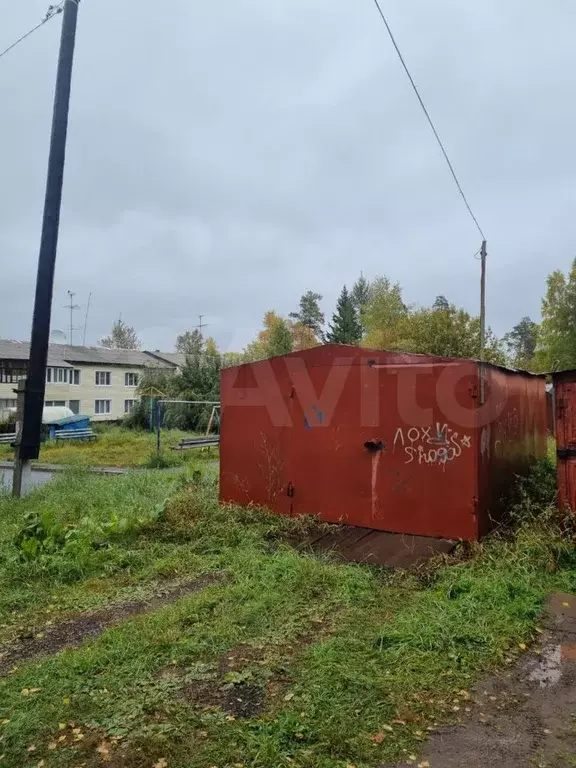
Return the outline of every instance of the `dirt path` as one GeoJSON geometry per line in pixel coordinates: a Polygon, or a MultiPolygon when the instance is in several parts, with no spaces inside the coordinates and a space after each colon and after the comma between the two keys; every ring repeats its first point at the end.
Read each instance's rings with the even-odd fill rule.
{"type": "Polygon", "coordinates": [[[96,637],[108,628],[119,624],[125,620],[149,612],[180,599],[220,580],[219,574],[208,574],[197,579],[164,585],[149,599],[113,605],[91,613],[87,613],[44,630],[41,635],[24,639],[0,646],[0,676],[6,674],[16,664],[59,652],[64,649],[79,646],[85,639],[96,637]]]}
{"type": "Polygon", "coordinates": [[[576,764],[576,595],[554,594],[548,601],[546,627],[539,646],[534,653],[526,654],[516,668],[503,677],[491,677],[475,688],[468,718],[461,725],[445,729],[432,737],[416,764],[428,768],[567,768],[576,764]]]}

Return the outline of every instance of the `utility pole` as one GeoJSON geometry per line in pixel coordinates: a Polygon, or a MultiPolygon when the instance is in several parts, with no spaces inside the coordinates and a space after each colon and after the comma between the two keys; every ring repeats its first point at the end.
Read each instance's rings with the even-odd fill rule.
{"type": "Polygon", "coordinates": [[[200,330],[201,335],[202,333],[202,329],[206,327],[207,327],[208,324],[204,324],[203,321],[203,319],[204,315],[202,314],[198,316],[199,318],[199,324],[196,326],[195,327],[200,330]]]}
{"type": "Polygon", "coordinates": [[[45,200],[37,276],[30,349],[21,436],[17,446],[16,462],[27,462],[39,456],[50,326],[55,266],[57,250],[66,146],[71,85],[79,0],[64,0],[61,38],[56,83],[45,200]]]}
{"type": "Polygon", "coordinates": [[[486,280],[486,269],[487,247],[486,240],[483,240],[480,253],[481,259],[481,276],[480,299],[480,390],[480,404],[483,405],[485,400],[484,370],[485,352],[486,328],[486,309],[485,302],[486,280]]]}
{"type": "Polygon", "coordinates": [[[73,325],[73,315],[74,311],[80,309],[80,306],[73,303],[75,293],[68,290],[67,293],[69,297],[70,301],[69,305],[65,305],[66,308],[69,309],[70,314],[69,327],[69,343],[71,347],[73,344],[73,331],[76,330],[73,325]]]}
{"type": "MultiPolygon", "coordinates": [[[[31,466],[29,461],[21,461],[17,459],[14,463],[12,493],[13,497],[20,498],[29,483],[31,471],[31,466]]],[[[17,387],[13,391],[17,396],[16,430],[15,447],[19,443],[22,427],[24,404],[24,400],[26,388],[26,381],[22,379],[17,382],[17,387]]]]}

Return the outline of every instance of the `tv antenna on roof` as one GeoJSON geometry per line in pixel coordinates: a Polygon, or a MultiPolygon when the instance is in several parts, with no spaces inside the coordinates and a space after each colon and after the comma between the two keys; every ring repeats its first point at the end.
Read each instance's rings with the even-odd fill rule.
{"type": "Polygon", "coordinates": [[[202,329],[208,326],[210,324],[204,323],[203,322],[203,317],[206,315],[202,314],[198,315],[199,319],[199,324],[193,327],[198,328],[200,332],[202,335],[202,329]]]}
{"type": "Polygon", "coordinates": [[[69,343],[71,347],[73,344],[73,334],[74,330],[79,330],[79,328],[73,326],[73,319],[74,311],[81,309],[80,305],[74,304],[74,299],[75,293],[68,290],[67,293],[69,297],[70,303],[63,306],[68,309],[70,313],[69,328],[69,343]]]}

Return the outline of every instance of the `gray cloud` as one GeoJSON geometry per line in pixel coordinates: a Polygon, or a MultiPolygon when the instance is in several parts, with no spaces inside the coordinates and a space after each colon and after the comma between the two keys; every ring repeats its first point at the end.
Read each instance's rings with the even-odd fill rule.
{"type": "MultiPolygon", "coordinates": [[[[82,0],[81,5],[52,327],[66,327],[66,289],[75,290],[79,304],[94,293],[88,339],[92,343],[106,333],[118,312],[138,329],[146,346],[166,347],[201,314],[223,346],[239,349],[256,331],[266,309],[293,310],[302,291],[312,287],[325,295],[324,308],[329,315],[343,282],[351,283],[362,269],[366,275],[386,274],[403,284],[407,300],[429,304],[439,292],[475,312],[478,302],[478,264],[472,257],[480,244],[370,0],[241,0],[215,5],[176,0],[170,4],[82,0]]],[[[537,317],[546,276],[554,268],[566,269],[575,254],[576,154],[573,150],[576,116],[571,100],[576,8],[566,0],[559,0],[543,14],[536,2],[488,0],[476,9],[455,0],[415,1],[409,6],[387,3],[392,25],[489,240],[489,323],[502,334],[525,313],[537,317]]],[[[24,339],[29,332],[43,197],[59,27],[57,18],[0,61],[0,98],[3,105],[0,204],[0,335],[24,339]]],[[[0,44],[11,41],[45,14],[45,0],[29,0],[3,10],[0,44]]]]}

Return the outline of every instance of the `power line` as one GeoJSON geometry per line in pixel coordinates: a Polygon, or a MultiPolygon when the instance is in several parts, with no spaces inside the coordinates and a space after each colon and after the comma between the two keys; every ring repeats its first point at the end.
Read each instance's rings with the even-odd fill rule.
{"type": "Polygon", "coordinates": [[[476,217],[473,212],[459,181],[453,166],[427,109],[396,41],[390,26],[380,4],[379,0],[373,0],[376,7],[386,28],[397,54],[427,119],[445,159],[455,183],[467,209],[474,223],[482,237],[482,241],[486,239],[476,217]]]}
{"type": "Polygon", "coordinates": [[[43,20],[29,31],[23,35],[7,48],[0,53],[0,58],[1,58],[26,39],[45,24],[56,15],[62,12],[64,4],[67,0],[63,0],[56,6],[50,5],[47,12],[43,20]]]}

